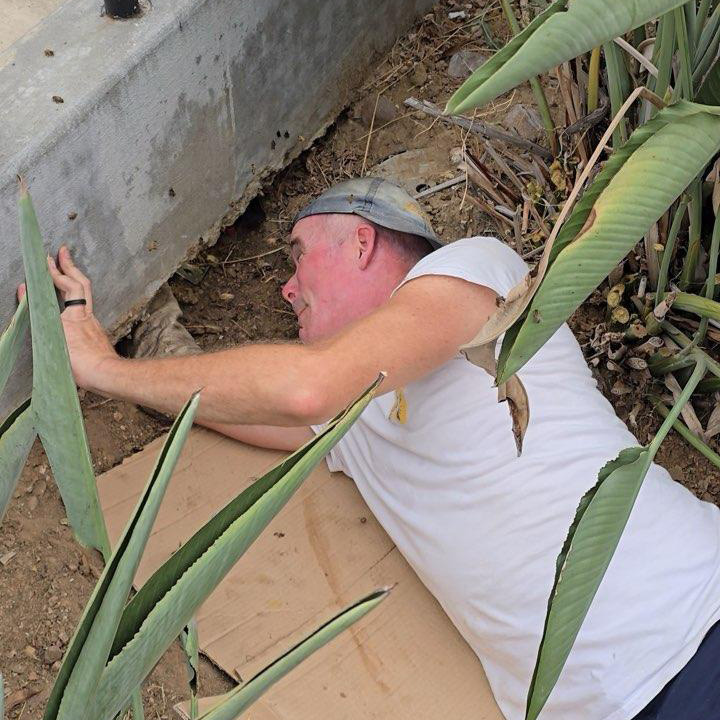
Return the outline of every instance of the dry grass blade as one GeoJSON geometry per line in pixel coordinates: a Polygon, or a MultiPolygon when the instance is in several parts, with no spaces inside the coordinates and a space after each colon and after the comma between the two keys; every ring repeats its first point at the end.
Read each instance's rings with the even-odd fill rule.
{"type": "MultiPolygon", "coordinates": [[[[638,97],[644,97],[655,104],[664,105],[662,101],[644,87],[640,87],[633,91],[609,126],[576,182],[545,245],[543,254],[536,268],[525,277],[522,282],[512,288],[507,297],[500,304],[495,314],[490,317],[478,334],[466,347],[482,345],[495,340],[518,320],[528,305],[544,276],[547,269],[554,242],[564,222],[568,216],[585,182],[611,137],[613,132],[638,97]]],[[[593,213],[588,220],[592,222],[593,213]]]]}
{"type": "MultiPolygon", "coordinates": [[[[685,423],[692,433],[702,439],[704,435],[704,430],[689,399],[681,409],[681,414],[685,423]]],[[[674,402],[677,403],[682,390],[676,378],[671,372],[664,376],[664,383],[673,395],[674,402]]]]}

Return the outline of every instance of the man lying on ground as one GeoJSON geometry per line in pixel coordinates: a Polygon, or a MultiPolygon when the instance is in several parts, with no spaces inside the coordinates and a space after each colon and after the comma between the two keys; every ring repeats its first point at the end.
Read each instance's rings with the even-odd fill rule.
{"type": "MultiPolygon", "coordinates": [[[[385,370],[388,374],[382,392],[329,455],[327,464],[353,478],[369,507],[481,660],[500,708],[509,720],[522,720],[559,551],[582,494],[595,483],[599,469],[621,449],[637,443],[598,390],[570,329],[564,324],[519,373],[529,396],[531,420],[518,458],[507,405],[498,404],[492,378],[457,351],[477,334],[494,309],[497,297],[506,295],[529,270],[519,255],[493,237],[472,237],[442,247],[415,200],[387,181],[363,178],[332,187],[300,214],[292,230],[291,251],[296,271],[282,291],[298,317],[301,344],[254,344],[208,354],[140,360],[118,357],[93,314],[90,282],[73,264],[67,248],[61,249],[58,266],[50,261],[51,274],[65,301],[86,300],[65,309],[62,318],[77,384],[98,393],[176,414],[193,391],[203,386],[197,421],[246,443],[286,450],[296,449],[385,370]],[[402,390],[408,413],[404,423],[392,412],[397,390],[402,390]]],[[[542,717],[547,720],[720,719],[720,570],[720,511],[671,480],[665,469],[652,465],[621,540],[542,717]]]]}

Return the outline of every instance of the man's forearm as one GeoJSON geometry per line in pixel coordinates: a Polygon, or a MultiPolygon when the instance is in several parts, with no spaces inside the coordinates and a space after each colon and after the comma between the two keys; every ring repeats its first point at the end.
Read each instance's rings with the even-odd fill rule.
{"type": "Polygon", "coordinates": [[[323,420],[323,400],[308,389],[316,386],[308,381],[316,364],[311,348],[291,344],[260,344],[200,355],[147,359],[108,358],[98,369],[89,389],[110,396],[175,414],[180,410],[193,392],[202,390],[197,416],[198,421],[289,426],[306,425],[323,420]]]}

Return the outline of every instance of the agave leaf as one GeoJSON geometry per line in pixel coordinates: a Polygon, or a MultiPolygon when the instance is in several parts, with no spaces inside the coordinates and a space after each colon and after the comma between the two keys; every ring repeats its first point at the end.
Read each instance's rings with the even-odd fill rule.
{"type": "Polygon", "coordinates": [[[2,521],[7,506],[15,490],[19,476],[24,466],[36,435],[33,423],[34,418],[29,406],[31,402],[27,401],[13,412],[0,426],[0,521],[2,521]]]}
{"type": "Polygon", "coordinates": [[[482,106],[521,83],[564,62],[593,49],[683,4],[686,0],[635,0],[631,2],[609,2],[605,0],[574,0],[566,3],[556,2],[495,56],[477,70],[455,94],[448,103],[446,113],[462,113],[475,107],[482,106]]]}
{"type": "Polygon", "coordinates": [[[185,654],[188,683],[190,691],[190,719],[195,720],[198,716],[198,699],[197,695],[198,689],[199,657],[199,640],[197,622],[193,617],[186,627],[181,633],[180,640],[183,650],[185,654]]]}
{"type": "Polygon", "coordinates": [[[133,689],[138,686],[202,604],[246,550],[281,509],[314,468],[346,432],[367,405],[383,375],[339,417],[329,423],[325,430],[258,480],[232,501],[202,528],[162,566],[157,570],[127,606],[119,627],[110,660],[101,677],[95,698],[92,720],[111,720],[123,707],[133,689]]]}
{"type": "Polygon", "coordinates": [[[234,720],[266,691],[272,685],[283,677],[311,654],[326,644],[377,606],[389,594],[389,588],[372,593],[338,614],[253,677],[247,682],[223,696],[218,703],[202,715],[198,720],[234,720]]]}
{"type": "Polygon", "coordinates": [[[619,541],[651,461],[650,451],[640,447],[631,447],[621,451],[617,458],[607,463],[599,473],[597,484],[582,497],[564,544],[558,557],[555,578],[536,664],[528,694],[526,720],[535,720],[545,704],[558,678],[619,541]]]}
{"type": "Polygon", "coordinates": [[[168,483],[193,421],[199,398],[197,392],[188,402],[176,419],[155,465],[153,472],[129,522],[97,584],[69,647],[45,711],[44,720],[71,720],[86,716],[87,709],[93,706],[93,698],[100,676],[107,661],[121,616],[139,563],[168,483]]]}
{"type": "Polygon", "coordinates": [[[108,557],[109,543],[103,517],[100,508],[92,465],[75,384],[73,379],[55,292],[48,268],[36,215],[27,189],[21,181],[19,206],[22,254],[25,268],[32,338],[33,364],[33,382],[32,405],[37,432],[41,439],[62,497],[70,523],[79,542],[99,549],[108,557]]]}
{"type": "Polygon", "coordinates": [[[8,327],[0,337],[0,393],[2,393],[8,378],[13,368],[29,327],[29,317],[27,301],[27,295],[25,295],[20,302],[16,311],[8,327]]]}
{"type": "Polygon", "coordinates": [[[596,199],[582,229],[576,237],[557,254],[534,294],[512,346],[502,357],[503,365],[496,382],[501,383],[520,369],[590,294],[658,219],[699,173],[720,147],[720,109],[688,104],[683,107],[703,109],[677,118],[652,134],[627,160],[596,199]]]}

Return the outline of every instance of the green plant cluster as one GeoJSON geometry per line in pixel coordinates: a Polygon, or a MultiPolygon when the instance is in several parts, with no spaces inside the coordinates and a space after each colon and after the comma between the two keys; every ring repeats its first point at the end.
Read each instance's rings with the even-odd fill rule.
{"type": "MultiPolygon", "coordinates": [[[[597,106],[602,56],[613,121],[588,165],[594,165],[612,136],[612,151],[592,181],[585,185],[592,166],[584,169],[548,241],[530,287],[501,308],[475,343],[489,343],[505,332],[498,362],[497,384],[514,376],[644,237],[647,272],[643,296],[631,298],[636,319],[624,336],[663,336],[665,346],[648,361],[651,372],[659,377],[671,371],[683,371],[686,384],[670,410],[657,397],[654,404],[665,420],[649,446],[628,448],[599,471],[597,483],[582,499],[557,562],[557,570],[527,702],[526,720],[537,718],[556,683],[621,536],[646,473],[663,439],[674,426],[719,467],[720,457],[682,423],[678,416],[695,391],[714,392],[720,387],[720,366],[705,351],[709,323],[720,322],[720,304],[715,300],[720,239],[718,152],[720,143],[720,5],[709,0],[555,0],[520,32],[513,17],[510,24],[515,36],[471,76],[448,101],[445,114],[458,114],[483,106],[524,81],[531,81],[538,98],[537,75],[588,52],[588,110],[597,106]],[[699,317],[692,339],[685,336],[667,318],[669,308],[699,317]],[[646,242],[657,222],[668,229],[665,245],[646,242]],[[684,247],[677,241],[680,234],[686,223],[689,229],[684,247]],[[652,47],[650,60],[634,46],[652,47]],[[641,72],[630,72],[631,63],[640,63],[641,72]],[[637,79],[648,73],[645,87],[637,79]]],[[[613,317],[626,325],[631,313],[620,307],[613,317]]],[[[620,284],[610,291],[619,302],[625,289],[620,284]]],[[[505,14],[511,16],[510,3],[503,1],[505,14]]],[[[543,118],[547,103],[539,101],[543,118]]]]}

